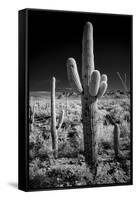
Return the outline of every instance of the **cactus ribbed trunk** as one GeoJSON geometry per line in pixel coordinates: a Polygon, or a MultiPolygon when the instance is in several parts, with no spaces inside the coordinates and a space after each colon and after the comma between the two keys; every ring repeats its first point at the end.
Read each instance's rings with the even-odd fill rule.
{"type": "Polygon", "coordinates": [[[52,144],[52,148],[54,152],[54,157],[57,157],[58,149],[58,140],[56,126],[56,118],[55,103],[55,86],[56,80],[54,76],[52,79],[51,97],[51,128],[52,144]]]}
{"type": "Polygon", "coordinates": [[[96,97],[90,96],[89,92],[89,88],[91,79],[91,75],[94,69],[94,64],[93,45],[93,29],[89,22],[85,26],[83,34],[82,51],[82,82],[84,91],[82,97],[82,111],[83,127],[84,139],[84,143],[85,157],[86,161],[92,168],[93,170],[95,163],[96,159],[95,150],[95,119],[97,110],[96,106],[97,102],[96,101],[96,97]]]}
{"type": "Polygon", "coordinates": [[[91,100],[88,96],[88,100],[83,94],[82,99],[82,113],[83,125],[84,141],[84,145],[85,159],[88,165],[91,166],[91,167],[93,171],[95,166],[96,160],[96,121],[97,107],[97,103],[94,98],[90,105],[90,100],[91,100]]]}
{"type": "Polygon", "coordinates": [[[85,158],[86,162],[90,167],[92,170],[93,175],[95,176],[96,172],[96,164],[97,142],[97,121],[98,117],[97,104],[97,99],[101,98],[104,94],[107,88],[107,76],[104,74],[101,76],[99,71],[94,69],[94,64],[93,43],[93,27],[91,23],[87,22],[84,28],[82,46],[82,83],[80,82],[80,78],[77,69],[76,62],[73,58],[69,58],[67,61],[67,67],[68,77],[70,84],[75,91],[81,94],[82,108],[83,133],[84,137],[84,146],[85,158]]]}

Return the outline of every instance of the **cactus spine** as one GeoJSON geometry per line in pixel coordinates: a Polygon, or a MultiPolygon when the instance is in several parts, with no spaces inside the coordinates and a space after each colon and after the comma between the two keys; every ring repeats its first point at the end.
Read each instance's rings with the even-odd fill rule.
{"type": "Polygon", "coordinates": [[[97,148],[96,141],[96,128],[97,122],[96,118],[98,114],[97,111],[97,99],[103,96],[107,88],[107,76],[105,75],[100,76],[100,72],[98,70],[94,70],[94,64],[93,43],[93,27],[91,23],[87,22],[84,28],[83,34],[82,47],[82,84],[81,84],[77,69],[76,62],[72,57],[67,60],[67,64],[68,78],[72,88],[81,94],[82,108],[83,134],[84,132],[84,144],[85,160],[92,170],[93,174],[95,173],[96,155],[96,146],[97,148]]]}
{"type": "Polygon", "coordinates": [[[58,152],[58,139],[56,127],[56,119],[55,104],[55,88],[56,80],[54,76],[52,79],[51,97],[51,128],[52,144],[52,148],[54,152],[54,156],[56,159],[58,152]]]}

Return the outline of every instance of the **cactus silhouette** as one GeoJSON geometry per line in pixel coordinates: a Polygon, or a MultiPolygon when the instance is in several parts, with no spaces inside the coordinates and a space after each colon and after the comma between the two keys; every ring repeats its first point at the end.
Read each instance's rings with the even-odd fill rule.
{"type": "Polygon", "coordinates": [[[72,58],[68,58],[67,63],[67,70],[68,78],[72,88],[77,92],[81,94],[82,110],[83,133],[84,135],[84,146],[85,158],[86,162],[90,167],[91,168],[93,173],[95,173],[96,157],[97,150],[96,139],[97,134],[96,131],[98,112],[97,104],[97,100],[103,96],[107,88],[107,76],[104,74],[101,76],[99,71],[94,69],[94,64],[93,43],[93,27],[91,23],[88,21],[85,25],[83,33],[82,48],[82,83],[81,83],[77,68],[76,61],[72,58]]]}
{"type": "Polygon", "coordinates": [[[57,158],[58,150],[58,139],[56,127],[56,118],[55,103],[55,90],[56,80],[54,76],[52,79],[51,95],[51,128],[52,144],[52,148],[54,152],[54,157],[57,158]]]}

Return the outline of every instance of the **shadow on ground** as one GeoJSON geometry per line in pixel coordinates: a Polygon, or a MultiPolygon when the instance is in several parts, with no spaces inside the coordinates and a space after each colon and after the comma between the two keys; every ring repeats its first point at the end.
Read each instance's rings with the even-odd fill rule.
{"type": "Polygon", "coordinates": [[[14,188],[18,189],[18,185],[17,182],[9,182],[8,185],[14,188]]]}

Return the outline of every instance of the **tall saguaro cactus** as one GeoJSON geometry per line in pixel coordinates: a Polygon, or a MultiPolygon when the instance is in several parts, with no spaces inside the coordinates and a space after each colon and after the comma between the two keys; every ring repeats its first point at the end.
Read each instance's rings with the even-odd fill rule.
{"type": "Polygon", "coordinates": [[[54,76],[52,79],[51,97],[51,128],[52,144],[52,148],[54,151],[54,157],[57,157],[58,149],[58,139],[56,127],[56,118],[55,103],[55,88],[56,80],[54,76]]]}
{"type": "Polygon", "coordinates": [[[96,134],[97,126],[97,118],[99,114],[98,115],[97,104],[97,99],[102,97],[105,92],[107,88],[107,76],[104,74],[101,76],[99,71],[94,69],[94,64],[93,43],[93,27],[91,23],[87,22],[85,25],[83,33],[82,48],[82,83],[81,83],[76,64],[76,61],[72,58],[68,58],[67,62],[67,66],[68,78],[71,85],[73,89],[77,92],[81,94],[82,108],[83,133],[84,135],[84,145],[85,159],[87,163],[92,169],[94,172],[95,170],[96,156],[96,140],[97,132],[96,134]]]}

